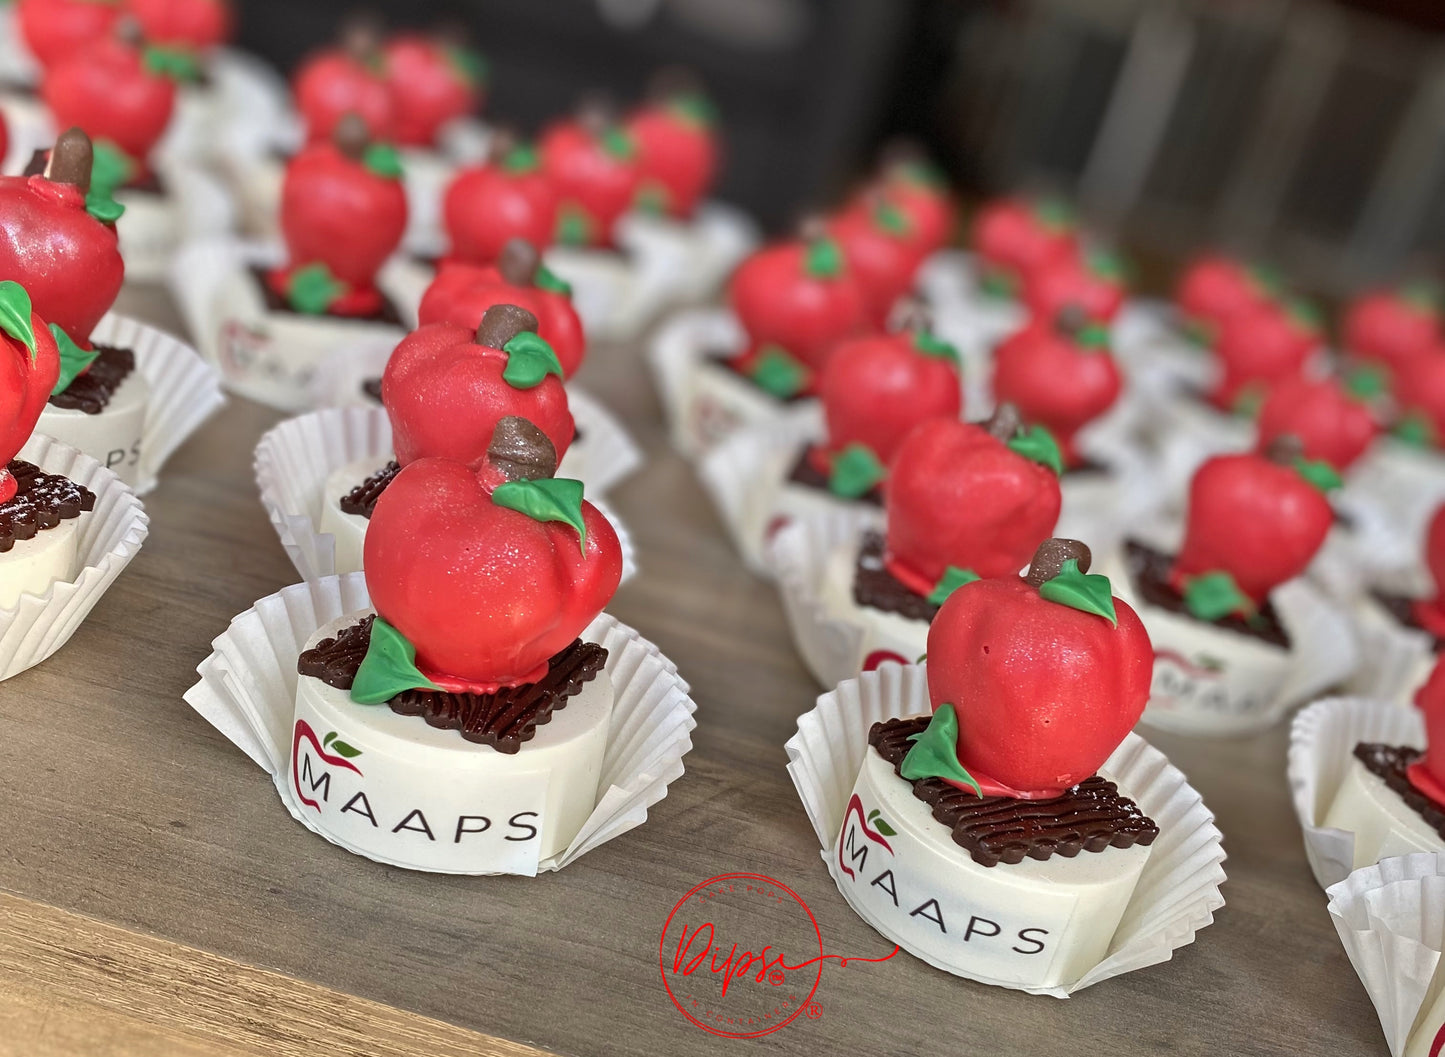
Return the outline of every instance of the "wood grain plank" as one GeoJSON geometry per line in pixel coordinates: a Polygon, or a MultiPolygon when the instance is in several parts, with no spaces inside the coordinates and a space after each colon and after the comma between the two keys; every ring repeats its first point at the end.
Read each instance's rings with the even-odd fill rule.
{"type": "Polygon", "coordinates": [[[144,1057],[312,1057],[319,1052],[337,1057],[545,1057],[543,1051],[469,1031],[153,937],[145,936],[59,909],[0,892],[0,1057],[144,1057]]]}

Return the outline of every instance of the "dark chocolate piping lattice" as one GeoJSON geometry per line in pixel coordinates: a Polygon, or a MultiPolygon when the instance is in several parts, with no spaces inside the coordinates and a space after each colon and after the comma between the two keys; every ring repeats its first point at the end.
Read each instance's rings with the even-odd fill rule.
{"type": "Polygon", "coordinates": [[[1438,804],[1416,788],[1409,780],[1407,769],[1424,755],[1422,751],[1413,748],[1375,743],[1358,743],[1353,753],[1368,771],[1376,776],[1440,836],[1445,840],[1445,806],[1438,804]]]}
{"type": "Polygon", "coordinates": [[[368,477],[339,500],[340,508],[344,513],[361,516],[369,520],[373,514],[376,503],[400,470],[398,462],[392,460],[379,470],[368,477]]]}
{"type": "MultiPolygon", "coordinates": [[[[950,830],[954,841],[980,865],[1017,864],[1026,857],[1044,861],[1055,855],[1072,858],[1082,851],[1100,852],[1110,847],[1150,846],[1159,833],[1158,826],[1140,811],[1136,803],[1121,794],[1115,784],[1096,774],[1056,799],[1022,800],[1004,797],[983,797],[957,788],[936,777],[911,781],[914,796],[931,806],[934,819],[950,830]]],[[[926,716],[877,722],[870,730],[869,743],[897,773],[912,744],[908,737],[922,732],[930,722],[926,716]]]]}
{"type": "Polygon", "coordinates": [[[16,478],[17,492],[12,499],[0,506],[0,553],[10,552],[16,542],[34,538],[39,531],[55,527],[62,521],[78,517],[80,513],[93,510],[96,497],[91,490],[61,475],[45,473],[33,464],[17,459],[8,463],[8,471],[16,478]]]}
{"type": "Polygon", "coordinates": [[[874,530],[864,533],[855,567],[853,589],[853,598],[858,605],[898,614],[906,619],[917,620],[931,623],[939,608],[925,597],[914,592],[889,572],[884,563],[885,543],[882,535],[874,530]]]}
{"type": "Polygon", "coordinates": [[[62,409],[78,410],[86,414],[95,415],[103,411],[120,387],[135,369],[135,357],[132,350],[102,345],[94,346],[99,354],[86,371],[76,377],[64,391],[49,398],[49,404],[62,409]]]}

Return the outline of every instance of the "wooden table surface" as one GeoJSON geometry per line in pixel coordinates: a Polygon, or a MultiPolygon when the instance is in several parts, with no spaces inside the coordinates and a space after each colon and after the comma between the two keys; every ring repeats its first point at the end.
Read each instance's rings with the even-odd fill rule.
{"type": "MultiPolygon", "coordinates": [[[[725,871],[763,872],[790,886],[812,907],[828,951],[875,958],[890,949],[838,896],[786,772],[783,745],[817,692],[794,652],[773,588],[744,572],[689,467],[667,448],[655,396],[637,348],[597,349],[581,380],[623,418],[648,453],[647,467],[611,496],[637,542],[641,571],[609,608],[663,648],[691,683],[700,710],[687,770],[645,824],[554,875],[481,880],[409,873],[352,856],[292,822],[265,775],[181,700],[214,636],[253,601],[297,579],[258,502],[251,466],[254,442],[279,416],[237,398],[176,455],[147,504],[153,528],[142,551],[59,655],[0,686],[0,1052],[7,1055],[450,1054],[735,1054],[750,1045],[777,1054],[1029,1055],[1034,1054],[1385,1054],[1376,1016],[1342,950],[1306,864],[1284,777],[1286,730],[1239,742],[1150,735],[1199,787],[1225,834],[1228,906],[1169,963],[1114,979],[1064,1002],[960,981],[904,954],[882,964],[828,965],[814,1000],[821,1012],[751,1044],[705,1034],[677,1013],[659,981],[658,942],[667,913],[691,886],[725,871]]],[[[159,291],[126,290],[119,309],[177,331],[176,315],[159,291]]]]}

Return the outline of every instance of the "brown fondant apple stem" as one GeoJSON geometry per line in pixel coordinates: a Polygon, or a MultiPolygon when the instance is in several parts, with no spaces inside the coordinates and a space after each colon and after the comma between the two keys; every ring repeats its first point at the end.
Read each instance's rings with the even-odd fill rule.
{"type": "Polygon", "coordinates": [[[520,143],[520,138],[512,127],[503,125],[493,128],[487,147],[487,157],[490,164],[501,164],[520,143]]]}
{"type": "Polygon", "coordinates": [[[991,417],[983,423],[983,427],[991,436],[1005,443],[1014,439],[1023,424],[1022,418],[1016,406],[1011,403],[1006,402],[998,405],[991,417]]]}
{"type": "Polygon", "coordinates": [[[341,49],[350,57],[359,63],[369,66],[375,63],[379,56],[381,49],[382,28],[373,16],[359,15],[349,19],[342,28],[340,35],[341,49]]]}
{"type": "Polygon", "coordinates": [[[693,69],[682,66],[669,66],[661,69],[650,79],[647,94],[651,100],[664,103],[678,96],[700,95],[704,92],[702,80],[693,69]]]}
{"type": "Polygon", "coordinates": [[[890,320],[891,329],[895,331],[914,333],[927,333],[932,331],[932,314],[928,305],[921,298],[910,296],[900,300],[891,313],[890,320]]]}
{"type": "Polygon", "coordinates": [[[1058,333],[1068,338],[1074,338],[1090,321],[1087,311],[1080,305],[1076,303],[1069,303],[1062,307],[1058,312],[1055,318],[1055,328],[1058,333]]]}
{"type": "Polygon", "coordinates": [[[497,259],[497,269],[504,280],[514,286],[529,287],[534,285],[534,280],[540,261],[540,256],[537,250],[526,238],[514,237],[504,245],[497,259]]]}
{"type": "Polygon", "coordinates": [[[360,162],[364,157],[370,142],[370,131],[365,119],[358,112],[350,111],[343,115],[337,123],[333,131],[332,140],[338,150],[352,160],[360,162]]]}
{"type": "Polygon", "coordinates": [[[139,49],[145,45],[145,32],[142,23],[132,15],[124,15],[115,23],[114,34],[115,38],[132,47],[139,49]]]}
{"type": "Polygon", "coordinates": [[[577,109],[577,122],[587,131],[595,136],[600,136],[618,123],[618,111],[612,99],[599,93],[592,93],[583,98],[577,109]]]}
{"type": "Polygon", "coordinates": [[[828,236],[827,219],[819,214],[807,214],[798,222],[796,230],[799,239],[806,243],[811,243],[828,236]]]}
{"type": "Polygon", "coordinates": [[[476,343],[494,349],[501,349],[518,334],[524,331],[536,332],[539,324],[536,316],[521,306],[507,304],[490,306],[483,316],[476,334],[476,343]]]}
{"type": "Polygon", "coordinates": [[[1060,575],[1065,563],[1070,560],[1076,561],[1079,572],[1086,573],[1091,565],[1091,552],[1087,545],[1077,540],[1062,538],[1051,538],[1043,541],[1036,550],[1024,580],[1036,588],[1060,575]]]}
{"type": "Polygon", "coordinates": [[[558,462],[555,446],[540,428],[528,420],[517,416],[508,416],[499,420],[494,430],[487,452],[488,461],[508,480],[533,480],[552,477],[555,473],[558,462]]]}
{"type": "Polygon", "coordinates": [[[1266,459],[1280,465],[1291,466],[1299,460],[1304,457],[1304,447],[1301,438],[1294,434],[1280,434],[1272,439],[1266,447],[1263,453],[1266,459]]]}
{"type": "Polygon", "coordinates": [[[54,182],[72,185],[82,193],[87,193],[90,187],[93,162],[93,148],[90,138],[81,128],[74,127],[61,134],[55,143],[44,171],[45,178],[54,182]]]}

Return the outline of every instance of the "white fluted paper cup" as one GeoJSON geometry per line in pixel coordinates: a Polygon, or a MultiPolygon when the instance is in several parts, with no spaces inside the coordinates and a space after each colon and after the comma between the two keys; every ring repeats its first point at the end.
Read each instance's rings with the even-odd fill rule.
{"type": "Polygon", "coordinates": [[[1439,974],[1445,925],[1445,853],[1418,853],[1386,860],[1374,866],[1356,871],[1327,890],[1329,913],[1352,964],[1376,1008],[1392,1057],[1434,1057],[1445,1045],[1445,982],[1439,974]]]}
{"type": "Polygon", "coordinates": [[[821,417],[814,408],[808,413],[738,430],[703,455],[698,464],[698,474],[740,556],[752,571],[764,577],[773,575],[765,550],[774,534],[791,521],[833,516],[852,521],[859,529],[883,527],[883,506],[859,500],[842,499],[823,489],[798,485],[787,480],[792,468],[807,447],[823,436],[821,417]]]}
{"type": "MultiPolygon", "coordinates": [[[[294,585],[262,599],[232,621],[228,629],[213,641],[213,653],[198,666],[199,681],[183,696],[190,705],[270,775],[289,814],[300,823],[346,850],[364,854],[316,827],[296,799],[288,777],[297,684],[296,662],[308,638],[325,624],[370,607],[362,573],[294,585]]],[[[648,808],[663,798],[671,782],[682,775],[696,708],[687,685],[669,659],[636,632],[604,612],[583,633],[584,640],[600,643],[609,651],[605,669],[613,684],[614,698],[597,797],[593,811],[565,851],[537,863],[537,873],[559,870],[585,853],[645,822],[648,808]]],[[[407,861],[367,856],[402,868],[425,869],[407,861]]],[[[477,874],[491,871],[445,871],[477,874]]]]}
{"type": "Polygon", "coordinates": [[[895,614],[880,614],[879,627],[867,625],[859,612],[844,612],[841,606],[828,603],[829,596],[852,598],[852,583],[829,584],[828,577],[853,574],[856,551],[865,529],[848,511],[794,520],[774,534],[767,551],[767,561],[775,577],[794,642],[806,666],[823,687],[832,686],[886,660],[913,660],[926,650],[927,623],[905,621],[895,614]],[[911,628],[922,645],[901,641],[911,628]],[[892,629],[897,621],[896,634],[888,635],[883,629],[892,629]]]}
{"type": "Polygon", "coordinates": [[[0,611],[0,680],[7,679],[47,659],[63,646],[140,548],[149,531],[149,519],[139,498],[111,471],[89,456],[43,435],[33,435],[17,456],[47,472],[61,474],[93,491],[97,497],[92,511],[81,514],[77,524],[79,574],[72,580],[54,582],[43,595],[23,594],[15,607],[0,611]]]}
{"type": "MultiPolygon", "coordinates": [[[[285,420],[263,435],[255,448],[254,469],[262,503],[282,545],[303,580],[312,581],[338,574],[337,539],[333,533],[321,531],[327,481],[334,472],[355,464],[367,464],[378,470],[393,458],[391,425],[383,408],[377,407],[327,408],[285,420]]],[[[635,549],[626,527],[603,501],[591,500],[615,528],[622,548],[624,582],[636,573],[635,549]]],[[[566,475],[570,450],[560,469],[566,475]]]]}
{"type": "MultiPolygon", "coordinates": [[[[1197,932],[1212,923],[1214,912],[1225,903],[1219,887],[1224,881],[1222,837],[1207,806],[1178,769],[1139,736],[1131,733],[1101,768],[1160,827],[1146,863],[1104,959],[1066,986],[1022,990],[1062,998],[1094,984],[1171,958],[1173,951],[1192,942],[1197,932]]],[[[787,742],[788,770],[839,886],[832,851],[845,817],[847,804],[868,748],[868,731],[875,722],[931,712],[926,682],[926,666],[886,664],[818,697],[815,708],[799,717],[797,733],[787,742]]],[[[930,964],[956,975],[969,977],[965,968],[929,958],[930,964]]]]}
{"type": "Polygon", "coordinates": [[[1354,860],[1354,833],[1323,826],[1323,822],[1345,778],[1357,743],[1378,743],[1423,748],[1425,741],[1423,719],[1417,709],[1360,697],[1340,697],[1321,700],[1300,711],[1292,721],[1287,770],[1293,803],[1303,832],[1306,855],[1317,882],[1325,889],[1350,875],[1354,860]]]}
{"type": "Polygon", "coordinates": [[[109,313],[98,324],[92,336],[93,341],[135,351],[137,370],[143,375],[150,390],[144,418],[135,489],[140,495],[156,487],[160,470],[171,455],[225,403],[218,371],[202,359],[196,350],[172,336],[126,316],[109,313]]]}
{"type": "Polygon", "coordinates": [[[669,217],[639,213],[627,219],[636,237],[681,240],[686,257],[682,272],[676,278],[675,300],[682,304],[708,301],[717,293],[736,266],[759,245],[761,234],[755,222],[743,211],[715,200],[700,203],[693,218],[684,221],[669,217]]]}
{"type": "Polygon", "coordinates": [[[637,338],[652,321],[675,302],[683,288],[689,256],[689,242],[683,233],[664,227],[649,226],[630,215],[619,220],[616,231],[618,250],[557,245],[545,250],[544,261],[549,269],[572,287],[572,300],[590,338],[603,341],[628,341],[637,338]]]}
{"type": "Polygon", "coordinates": [[[1394,704],[1409,705],[1429,675],[1437,659],[1437,641],[1431,633],[1423,629],[1402,624],[1376,600],[1368,595],[1362,595],[1352,607],[1356,636],[1360,646],[1360,662],[1345,687],[1351,695],[1394,704]]]}

